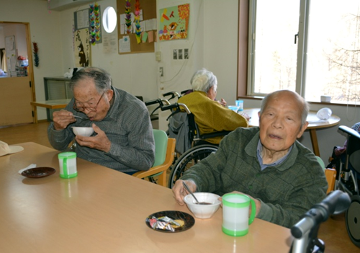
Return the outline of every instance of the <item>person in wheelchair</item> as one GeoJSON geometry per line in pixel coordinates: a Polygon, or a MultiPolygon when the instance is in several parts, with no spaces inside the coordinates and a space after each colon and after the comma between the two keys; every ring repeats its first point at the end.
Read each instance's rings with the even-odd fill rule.
{"type": "MultiPolygon", "coordinates": [[[[223,131],[232,131],[239,127],[248,127],[248,120],[243,116],[225,107],[224,108],[225,99],[219,102],[215,100],[217,92],[217,77],[212,73],[204,68],[195,72],[190,81],[193,91],[185,95],[178,99],[178,103],[183,103],[188,107],[194,116],[195,121],[200,131],[200,135],[223,131]]],[[[214,144],[219,144],[223,136],[219,136],[207,139],[205,141],[214,144]]]]}
{"type": "Polygon", "coordinates": [[[269,94],[263,99],[259,115],[260,127],[238,128],[224,137],[219,146],[218,150],[187,170],[180,179],[176,181],[172,189],[175,199],[180,205],[184,205],[183,199],[188,193],[183,186],[184,180],[192,191],[207,192],[212,192],[221,196],[226,193],[236,191],[249,195],[256,202],[256,217],[289,228],[299,221],[300,217],[315,204],[319,202],[326,196],[327,182],[323,170],[313,153],[296,139],[302,136],[308,124],[306,120],[309,108],[304,99],[296,93],[288,90],[281,90],[269,94]]]}

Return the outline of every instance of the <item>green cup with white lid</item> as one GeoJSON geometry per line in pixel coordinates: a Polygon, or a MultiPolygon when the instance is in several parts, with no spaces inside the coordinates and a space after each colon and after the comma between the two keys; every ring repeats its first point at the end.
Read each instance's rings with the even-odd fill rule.
{"type": "Polygon", "coordinates": [[[72,178],[77,176],[76,154],[75,152],[64,152],[58,154],[59,163],[60,173],[60,177],[63,178],[67,179],[68,178],[72,178]]]}
{"type": "Polygon", "coordinates": [[[254,200],[248,196],[244,194],[238,193],[229,193],[222,196],[223,208],[223,216],[222,231],[226,234],[232,236],[243,236],[247,234],[249,226],[254,220],[256,212],[256,208],[254,200]],[[251,212],[249,216],[250,207],[251,207],[251,212]]]}

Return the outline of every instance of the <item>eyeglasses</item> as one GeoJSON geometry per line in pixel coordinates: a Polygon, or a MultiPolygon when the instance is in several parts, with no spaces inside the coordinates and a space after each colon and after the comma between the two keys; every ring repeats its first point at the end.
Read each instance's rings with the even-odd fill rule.
{"type": "Polygon", "coordinates": [[[100,102],[102,98],[105,93],[105,90],[100,97],[98,101],[95,106],[91,103],[83,103],[74,101],[73,108],[76,111],[82,112],[86,110],[86,109],[90,111],[96,111],[97,107],[100,102]],[[84,104],[88,104],[88,106],[84,106],[84,104]]]}

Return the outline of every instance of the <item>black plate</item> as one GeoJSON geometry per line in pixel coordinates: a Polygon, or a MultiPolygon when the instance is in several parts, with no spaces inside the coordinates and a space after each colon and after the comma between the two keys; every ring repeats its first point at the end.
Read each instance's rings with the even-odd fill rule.
{"type": "Polygon", "coordinates": [[[145,221],[147,226],[152,229],[156,231],[168,233],[180,232],[185,231],[191,228],[195,223],[195,219],[189,214],[184,212],[178,211],[162,211],[160,212],[154,213],[148,216],[147,218],[150,218],[154,217],[158,218],[161,217],[166,216],[174,220],[182,220],[184,221],[184,225],[178,228],[177,229],[176,227],[174,232],[168,230],[154,229],[152,228],[147,220],[147,219],[145,221]]]}
{"type": "Polygon", "coordinates": [[[56,170],[54,168],[50,167],[38,167],[29,169],[26,170],[21,172],[21,175],[30,178],[40,178],[48,176],[54,174],[56,170]]]}

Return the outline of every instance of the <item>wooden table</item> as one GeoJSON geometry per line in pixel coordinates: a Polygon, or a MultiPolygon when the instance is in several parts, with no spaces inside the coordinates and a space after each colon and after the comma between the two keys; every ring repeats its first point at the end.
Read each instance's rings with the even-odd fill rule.
{"type": "MultiPolygon", "coordinates": [[[[317,111],[310,111],[308,115],[307,120],[309,123],[307,129],[309,131],[312,144],[313,151],[315,155],[320,157],[320,153],[318,143],[316,131],[316,129],[325,128],[337,125],[340,121],[339,117],[333,114],[331,116],[328,120],[320,120],[316,115],[317,111]]],[[[244,112],[250,116],[251,118],[249,121],[249,125],[252,126],[259,126],[259,120],[258,113],[260,110],[260,108],[251,108],[249,109],[244,109],[244,112]]]]}
{"type": "Polygon", "coordinates": [[[179,206],[174,199],[170,189],[106,168],[81,159],[77,158],[78,176],[72,179],[60,179],[57,155],[59,152],[35,143],[21,143],[25,150],[18,153],[0,157],[0,252],[33,253],[49,252],[53,253],[62,252],[73,253],[126,252],[245,252],[288,252],[292,239],[289,229],[258,219],[250,225],[249,234],[238,238],[225,235],[221,230],[222,216],[221,207],[211,219],[195,219],[195,225],[187,231],[176,233],[165,233],[155,231],[146,226],[145,221],[146,217],[155,212],[167,210],[177,210],[190,213],[186,206],[179,206]],[[33,163],[42,166],[50,166],[56,169],[56,173],[47,177],[35,179],[26,178],[18,174],[17,171],[33,163]]]}
{"type": "Polygon", "coordinates": [[[62,99],[58,100],[54,100],[40,101],[34,101],[29,103],[33,106],[34,116],[34,123],[38,123],[37,116],[37,106],[42,107],[49,109],[61,109],[65,108],[70,101],[72,99],[62,99]]]}

